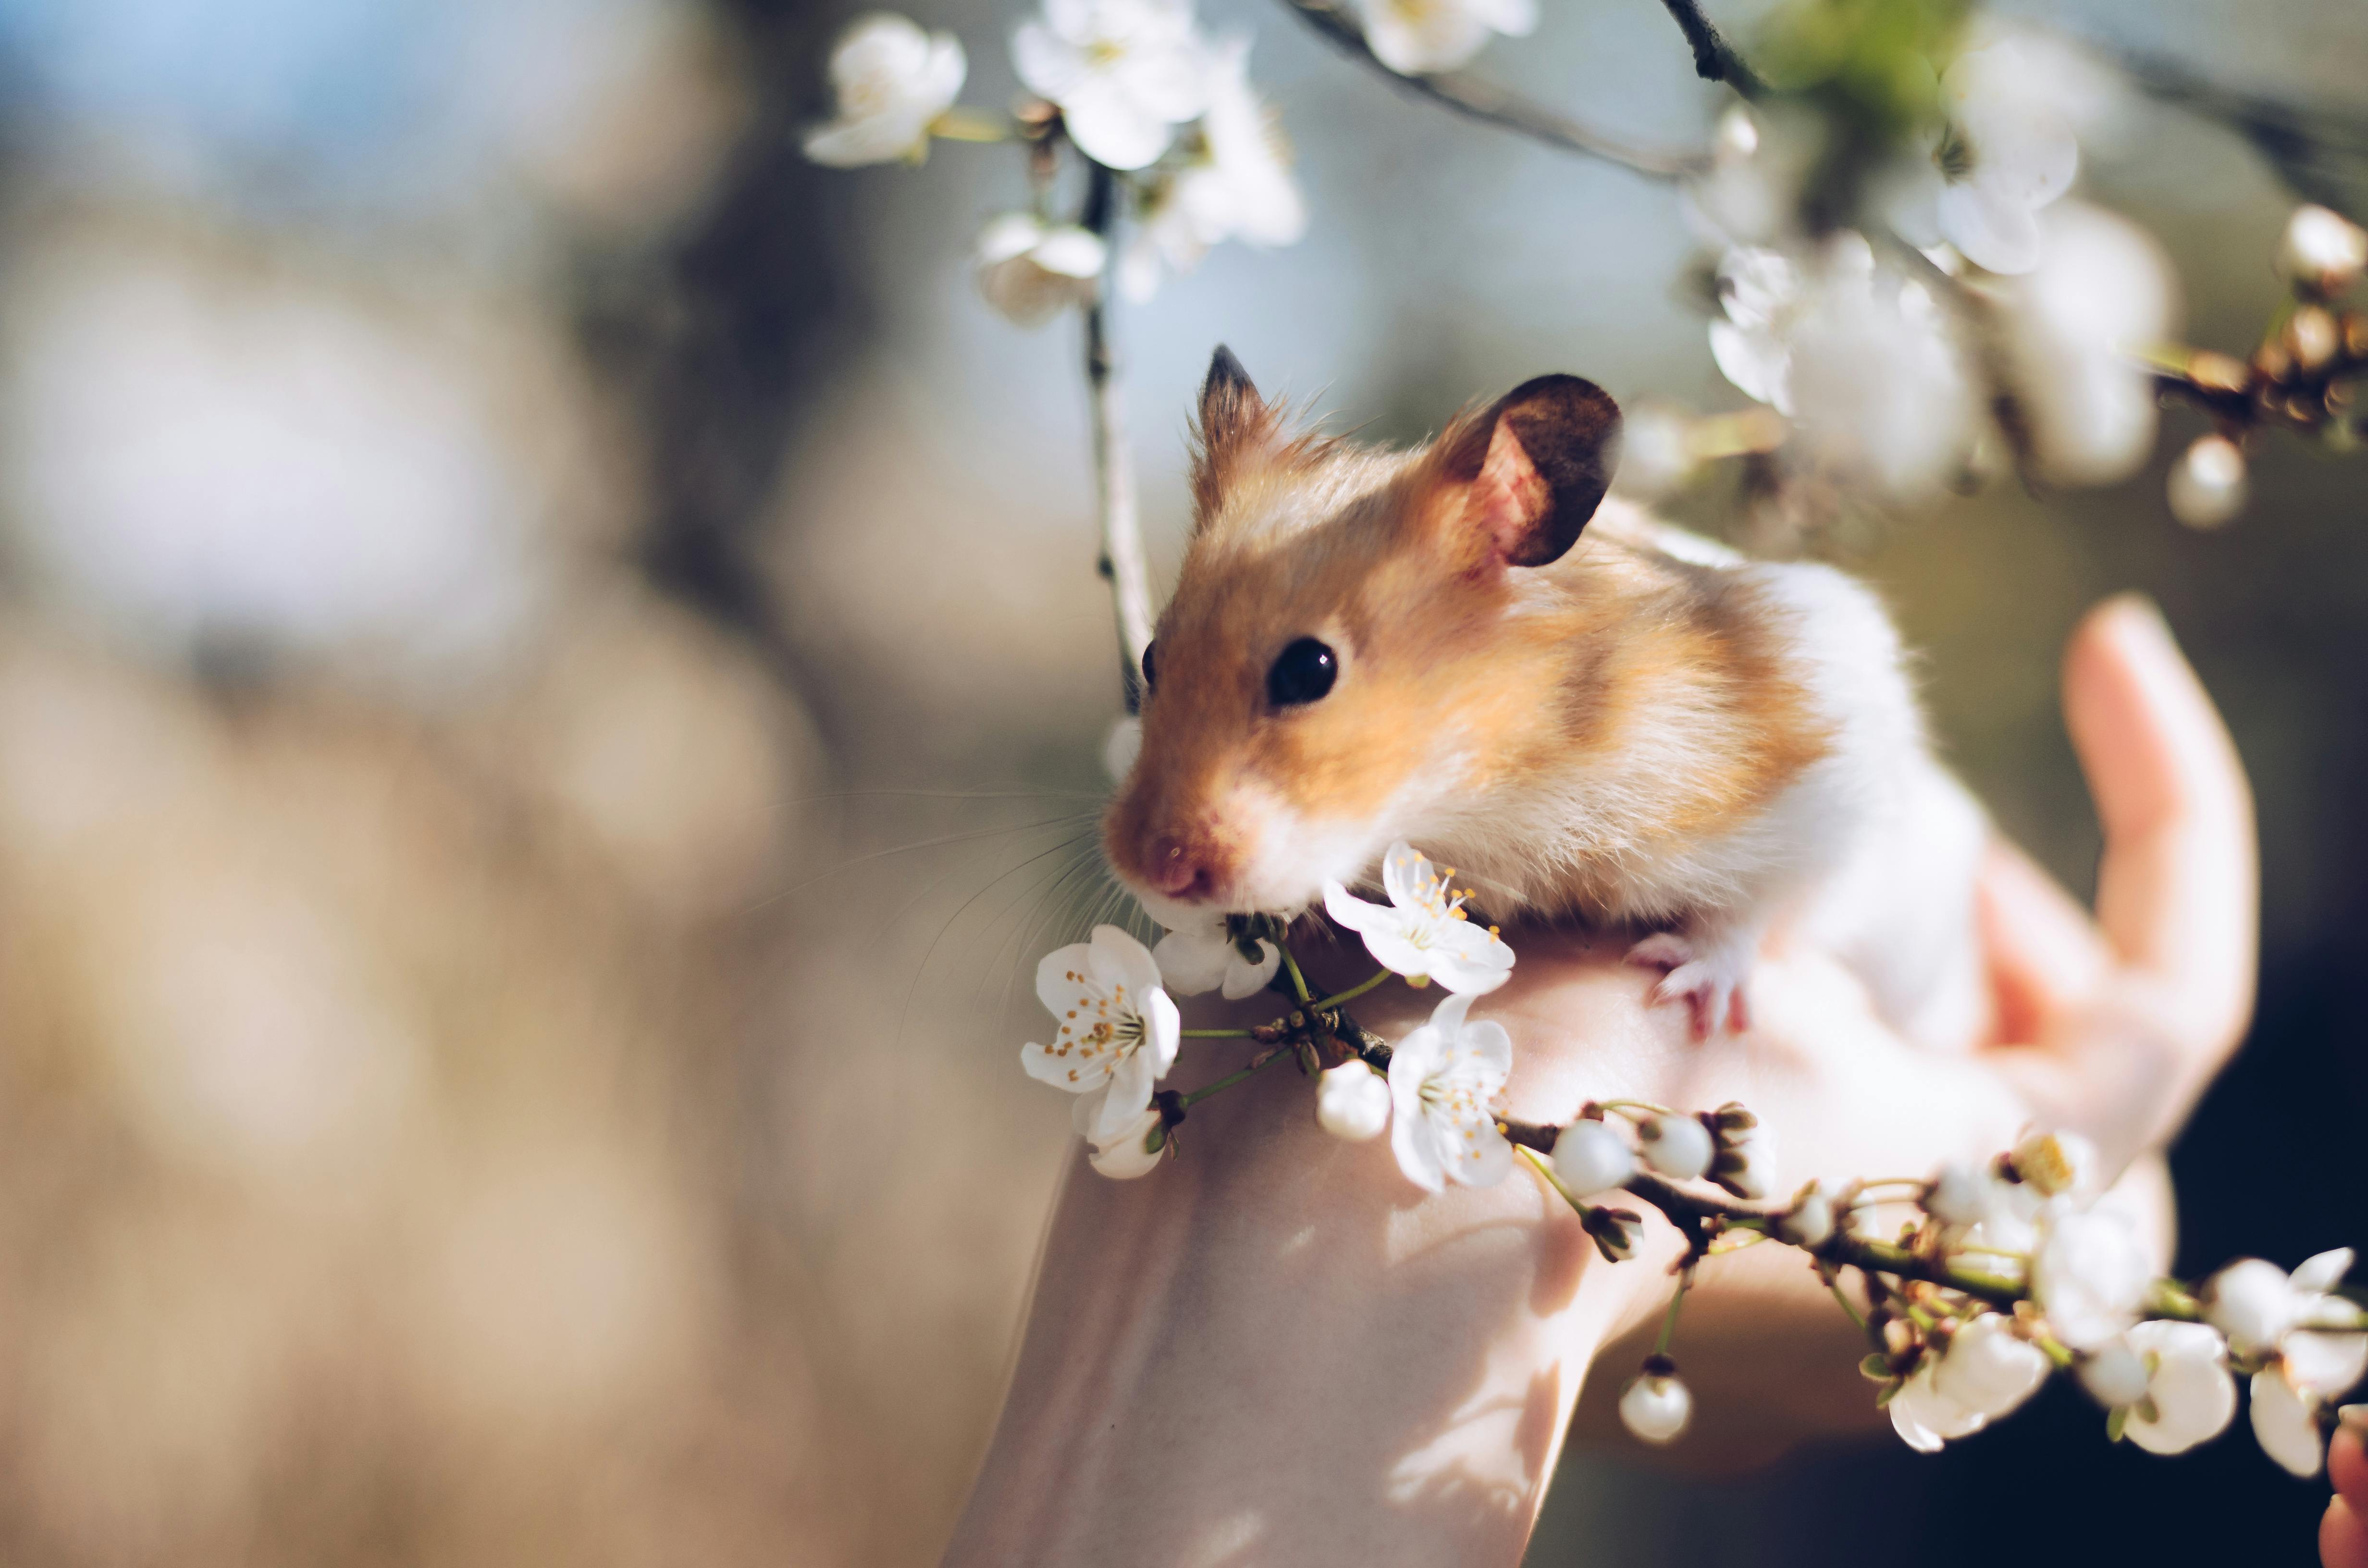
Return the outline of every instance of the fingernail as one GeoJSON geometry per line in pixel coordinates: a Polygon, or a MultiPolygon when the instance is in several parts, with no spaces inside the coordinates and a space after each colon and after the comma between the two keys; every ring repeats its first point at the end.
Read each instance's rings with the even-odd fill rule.
{"type": "Polygon", "coordinates": [[[2357,1434],[2368,1437],[2368,1403],[2353,1403],[2340,1407],[2338,1413],[2340,1423],[2357,1434]]]}

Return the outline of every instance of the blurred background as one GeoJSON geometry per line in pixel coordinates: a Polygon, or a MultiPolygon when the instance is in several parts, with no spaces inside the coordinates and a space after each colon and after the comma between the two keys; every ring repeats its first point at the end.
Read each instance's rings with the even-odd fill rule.
{"type": "MultiPolygon", "coordinates": [[[[813,168],[797,137],[829,110],[821,63],[852,6],[823,0],[0,0],[0,1556],[13,1563],[924,1563],[935,1559],[986,1438],[1069,1109],[1015,1072],[1034,957],[1114,905],[1091,848],[1102,739],[1121,706],[1094,548],[1075,322],[1027,334],[979,305],[966,259],[977,225],[1026,196],[1012,149],[943,145],[921,170],[813,168]]],[[[2368,960],[2368,470],[2280,442],[2256,465],[2249,514],[2215,534],[2172,522],[2156,463],[2118,488],[2036,498],[2009,485],[1826,544],[1883,585],[1918,646],[1948,749],[2011,831],[2085,891],[2097,835],[2055,706],[2057,650],[2085,605],[2130,586],[2157,596],[2228,715],[2259,790],[2267,871],[2261,1021],[2178,1152],[2187,1273],[2255,1249],[2283,1263],[2368,1233],[2360,985],[2368,960]]],[[[1261,0],[1204,0],[1212,28],[1245,29],[1298,152],[1310,236],[1272,255],[1229,247],[1121,322],[1155,560],[1178,557],[1187,396],[1221,337],[1258,378],[1382,438],[1418,437],[1466,400],[1554,368],[1704,408],[1733,407],[1680,276],[1696,244],[1667,187],[1532,148],[1404,98],[1261,0]]],[[[2223,1539],[2261,1562],[2307,1562],[2324,1490],[2275,1471],[2242,1430],[2176,1464],[2106,1446],[2094,1412],[2062,1390],[1998,1429],[1926,1460],[1883,1436],[1727,1482],[1646,1471],[1632,1451],[1567,1460],[1531,1560],[1725,1564],[1962,1561],[2192,1560],[2223,1539]]],[[[2244,351],[2283,293],[2268,260],[2293,198],[2238,138],[2142,103],[2083,184],[2162,236],[2180,267],[2192,341],[2244,351]]],[[[2240,86],[2368,118],[2368,14],[2351,1],[2082,3],[2050,17],[2240,86]]],[[[1643,137],[1700,142],[1716,108],[1661,10],[1642,0],[1554,0],[1534,40],[1483,57],[1490,73],[1643,137]]],[[[969,43],[973,104],[1004,102],[1018,0],[928,0],[916,14],[969,43]]],[[[1712,484],[1679,509],[1730,532],[1731,497],[1712,484]]],[[[2204,426],[2169,413],[2165,453],[2204,426]]]]}

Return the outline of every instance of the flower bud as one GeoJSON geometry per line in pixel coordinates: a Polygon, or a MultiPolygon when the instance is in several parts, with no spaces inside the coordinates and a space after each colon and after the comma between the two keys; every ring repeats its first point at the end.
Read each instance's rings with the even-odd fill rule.
{"type": "Polygon", "coordinates": [[[1090,1145],[1089,1161],[1095,1170],[1108,1178],[1124,1180],[1144,1176],[1156,1167],[1167,1146],[1167,1130],[1158,1108],[1148,1108],[1116,1137],[1106,1143],[1090,1145]]]}
{"type": "Polygon", "coordinates": [[[1635,1157],[1623,1139],[1601,1119],[1581,1119],[1565,1128],[1556,1139],[1552,1156],[1557,1177],[1573,1196],[1584,1198],[1622,1187],[1634,1173],[1635,1157]]]}
{"type": "Polygon", "coordinates": [[[1323,1131],[1351,1143],[1371,1141],[1387,1128],[1393,1099],[1387,1081],[1360,1060],[1353,1060],[1324,1072],[1318,1080],[1317,1119],[1323,1131]]]}
{"type": "Polygon", "coordinates": [[[1779,1221],[1778,1230],[1781,1238],[1801,1247],[1812,1249],[1823,1246],[1835,1234],[1836,1218],[1831,1201],[1819,1186],[1813,1183],[1797,1197],[1791,1211],[1779,1221]]]}
{"type": "Polygon", "coordinates": [[[2225,436],[2208,435],[2196,440],[2172,466],[2167,487],[2169,508],[2180,521],[2196,528],[2214,528],[2232,520],[2243,509],[2248,493],[2246,460],[2240,449],[2225,436]]]}
{"type": "Polygon", "coordinates": [[[1971,1226],[1989,1218],[1995,1202],[1992,1180],[1987,1174],[1953,1162],[1943,1166],[1928,1187],[1924,1201],[1926,1211],[1945,1224],[1971,1226]]]}
{"type": "Polygon", "coordinates": [[[2329,209],[2316,204],[2299,207],[2289,219],[2281,244],[2278,260],[2280,272],[2297,284],[2324,296],[2339,293],[2358,280],[2368,265],[2368,233],[2329,209]]]}
{"type": "Polygon", "coordinates": [[[1656,1117],[1645,1120],[1638,1131],[1645,1158],[1660,1174],[1679,1180],[1697,1178],[1708,1170],[1714,1153],[1711,1131],[1696,1118],[1681,1116],[1656,1117]]]}
{"type": "Polygon", "coordinates": [[[2109,1341],[2078,1363],[2078,1375],[2084,1388],[2101,1405],[2110,1410],[2133,1405],[2146,1395],[2148,1378],[2145,1362],[2123,1337],[2109,1341]]]}
{"type": "Polygon", "coordinates": [[[1619,1412],[1623,1424],[1638,1439],[1656,1445],[1667,1445],[1681,1435],[1691,1419],[1691,1394],[1666,1357],[1656,1356],[1647,1358],[1644,1371],[1626,1387],[1619,1402],[1619,1412]]]}
{"type": "Polygon", "coordinates": [[[1776,1187],[1774,1139],[1770,1129],[1753,1120],[1751,1125],[1730,1131],[1722,1130],[1716,1136],[1720,1147],[1711,1165],[1711,1177],[1720,1186],[1739,1198],[1752,1201],[1763,1199],[1776,1187]]]}
{"type": "Polygon", "coordinates": [[[2094,1186],[2099,1158],[2091,1142],[2075,1133],[2048,1131],[2030,1134],[2018,1143],[2011,1157],[2016,1175],[2043,1196],[2051,1198],[2094,1186]]]}
{"type": "Polygon", "coordinates": [[[1596,1242],[1600,1251],[1607,1261],[1616,1263],[1631,1259],[1643,1237],[1642,1217],[1633,1211],[1598,1206],[1583,1210],[1581,1217],[1582,1226],[1596,1242]]]}

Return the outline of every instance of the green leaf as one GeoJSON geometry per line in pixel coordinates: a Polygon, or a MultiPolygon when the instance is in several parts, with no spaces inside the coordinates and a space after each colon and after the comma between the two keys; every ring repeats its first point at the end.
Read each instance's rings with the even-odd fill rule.
{"type": "Polygon", "coordinates": [[[2106,1432],[2109,1441],[2117,1442],[2122,1441],[2129,1415],[2128,1407],[2117,1407],[2109,1413],[2106,1424],[2106,1432]]]}
{"type": "Polygon", "coordinates": [[[1891,1381],[1893,1374],[1888,1358],[1879,1353],[1871,1353],[1861,1359],[1859,1368],[1861,1376],[1879,1383],[1891,1381]]]}

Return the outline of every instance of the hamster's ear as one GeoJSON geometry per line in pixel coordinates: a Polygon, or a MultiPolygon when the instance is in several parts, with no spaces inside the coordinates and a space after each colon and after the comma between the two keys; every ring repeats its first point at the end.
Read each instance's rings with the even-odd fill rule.
{"type": "Polygon", "coordinates": [[[1260,397],[1243,365],[1225,346],[1216,347],[1201,388],[1197,422],[1198,443],[1191,480],[1198,518],[1204,521],[1216,511],[1224,491],[1246,463],[1266,452],[1275,440],[1277,423],[1275,414],[1260,397]]]}
{"type": "Polygon", "coordinates": [[[1614,401],[1597,385],[1577,377],[1556,374],[1528,381],[1486,410],[1450,427],[1435,452],[1439,477],[1463,492],[1460,526],[1478,536],[1473,540],[1507,565],[1537,566],[1552,562],[1569,551],[1603,497],[1618,458],[1622,417],[1614,401]]]}

